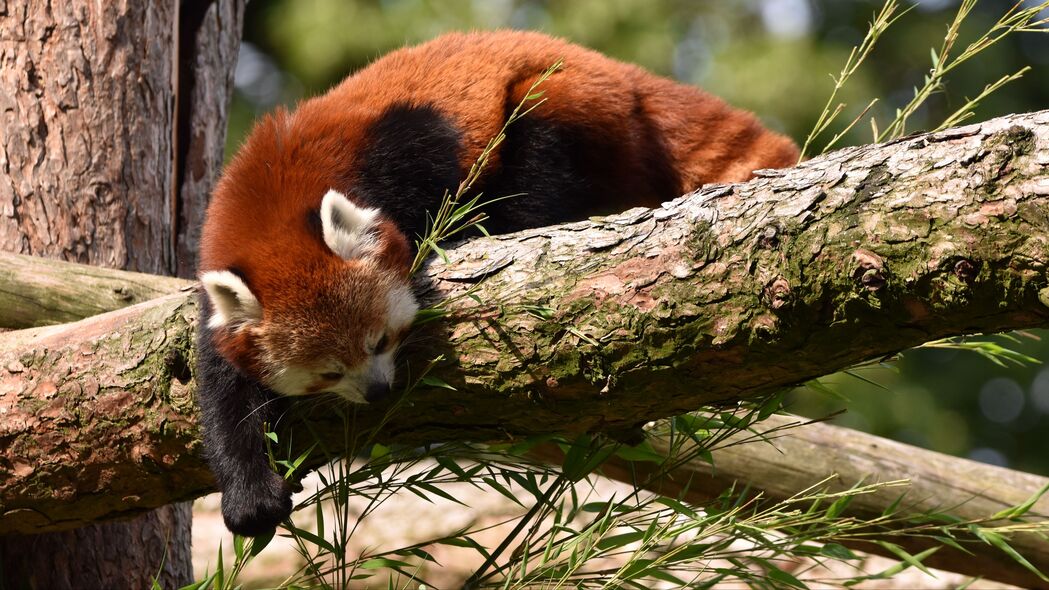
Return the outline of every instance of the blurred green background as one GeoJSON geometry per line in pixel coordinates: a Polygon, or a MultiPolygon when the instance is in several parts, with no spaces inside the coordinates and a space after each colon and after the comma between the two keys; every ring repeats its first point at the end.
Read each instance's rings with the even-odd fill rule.
{"type": "MultiPolygon", "coordinates": [[[[702,87],[736,105],[753,110],[769,125],[802,141],[813,126],[852,47],[860,42],[880,1],[842,0],[469,0],[254,0],[248,4],[244,42],[236,74],[236,88],[227,146],[231,154],[258,114],[321,92],[385,52],[453,30],[502,28],[533,29],[557,35],[651,70],[702,87]]],[[[970,351],[921,349],[908,352],[890,366],[861,369],[853,376],[841,374],[820,380],[843,398],[803,387],[792,393],[791,411],[819,417],[846,407],[833,421],[942,452],[1049,475],[1049,368],[1039,365],[1001,367],[970,351]]],[[[841,120],[852,120],[873,97],[880,100],[870,114],[887,123],[897,108],[907,102],[931,66],[930,48],[938,49],[959,2],[955,0],[904,0],[901,5],[912,10],[891,27],[838,99],[849,104],[841,120]]],[[[936,96],[912,118],[907,130],[932,128],[986,85],[1029,64],[1033,69],[980,104],[975,121],[1003,114],[1049,108],[1049,34],[1024,33],[1006,39],[950,74],[946,91],[936,96]]],[[[962,30],[962,45],[990,27],[1015,1],[981,0],[962,30]]],[[[1004,344],[1039,360],[1049,358],[1049,333],[1032,332],[1004,344]]],[[[871,130],[866,120],[845,136],[841,146],[871,142],[871,130]]]]}

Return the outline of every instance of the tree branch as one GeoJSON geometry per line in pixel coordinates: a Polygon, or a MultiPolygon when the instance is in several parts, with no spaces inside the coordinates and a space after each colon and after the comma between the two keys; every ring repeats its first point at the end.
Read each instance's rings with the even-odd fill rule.
{"type": "MultiPolygon", "coordinates": [[[[766,172],[748,184],[709,187],[655,210],[633,210],[617,216],[470,242],[448,251],[449,263],[433,262],[420,279],[426,302],[446,300],[447,318],[420,331],[420,343],[406,355],[412,376],[441,356],[429,372],[457,389],[416,389],[384,425],[380,439],[410,443],[456,439],[492,440],[541,432],[630,429],[642,422],[696,408],[710,402],[765,393],[933,339],[959,334],[1049,325],[1049,215],[1049,112],[1002,117],[982,124],[837,152],[786,171],[766,172]]],[[[0,334],[0,508],[0,532],[55,530],[126,514],[208,492],[213,482],[200,457],[192,397],[192,332],[197,310],[189,294],[176,294],[72,324],[0,334]]],[[[315,432],[341,441],[342,423],[331,420],[332,411],[303,411],[315,432]]],[[[385,407],[357,407],[354,419],[361,430],[381,424],[385,407]]]]}
{"type": "Polygon", "coordinates": [[[471,242],[448,254],[450,262],[429,267],[430,300],[463,295],[471,286],[483,305],[462,298],[432,349],[444,355],[440,376],[461,390],[461,394],[435,393],[416,403],[426,409],[391,423],[391,432],[409,433],[440,416],[453,432],[495,422],[490,433],[624,428],[652,417],[693,409],[708,402],[764,393],[945,336],[1049,324],[1046,261],[1049,257],[1049,111],[902,140],[881,146],[846,149],[742,185],[713,187],[655,210],[636,210],[604,219],[471,242]],[[528,313],[528,306],[544,306],[550,320],[528,313]],[[477,400],[499,399],[498,411],[477,400]]]}
{"type": "MultiPolygon", "coordinates": [[[[857,485],[907,480],[907,487],[889,486],[871,494],[856,495],[840,516],[875,520],[898,501],[897,515],[904,516],[922,513],[946,513],[964,521],[979,521],[1004,510],[1021,504],[1049,484],[1048,478],[946,455],[848,429],[785,415],[772,415],[754,428],[767,435],[768,441],[757,440],[754,433],[735,434],[713,451],[713,464],[695,458],[660,477],[654,464],[610,459],[600,469],[605,476],[632,484],[644,484],[649,490],[700,505],[712,501],[736,484],[745,483],[752,495],[760,495],[766,502],[782,502],[811,487],[825,488],[832,493],[845,491],[857,485]]],[[[1026,588],[1045,588],[1049,585],[1003,552],[968,535],[956,537],[971,553],[944,546],[928,536],[879,535],[875,538],[894,542],[914,554],[937,545],[941,548],[923,561],[927,566],[995,580],[1026,588]]],[[[1049,542],[1039,533],[1018,533],[1009,538],[1009,544],[1042,572],[1049,572],[1049,542]]],[[[858,538],[845,544],[859,550],[895,558],[892,552],[870,541],[858,538]]],[[[1037,521],[1049,520],[1049,497],[1042,496],[1031,508],[1025,518],[1037,521]]],[[[553,445],[540,447],[535,457],[559,464],[564,454],[553,445]]],[[[668,441],[655,437],[649,439],[657,453],[669,453],[668,441]]],[[[688,454],[690,444],[678,452],[688,454]]]]}
{"type": "Polygon", "coordinates": [[[0,252],[0,328],[26,328],[74,321],[139,303],[191,287],[193,282],[183,279],[90,266],[31,256],[0,252]]]}

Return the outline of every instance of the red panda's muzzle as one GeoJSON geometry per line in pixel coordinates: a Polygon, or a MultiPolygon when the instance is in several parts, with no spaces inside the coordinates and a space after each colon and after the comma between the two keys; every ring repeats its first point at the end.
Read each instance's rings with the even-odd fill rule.
{"type": "Polygon", "coordinates": [[[387,382],[374,382],[369,384],[364,395],[366,402],[373,403],[388,398],[391,392],[391,385],[387,382]]]}

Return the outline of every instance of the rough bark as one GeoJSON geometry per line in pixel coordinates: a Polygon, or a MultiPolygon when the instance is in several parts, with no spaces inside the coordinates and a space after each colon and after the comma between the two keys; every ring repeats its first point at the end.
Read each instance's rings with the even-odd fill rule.
{"type": "MultiPolygon", "coordinates": [[[[221,162],[225,122],[244,4],[243,0],[156,3],[16,0],[0,3],[0,105],[4,116],[0,147],[0,250],[162,274],[193,273],[196,237],[186,230],[197,227],[210,185],[221,162]]],[[[156,574],[164,587],[176,587],[190,578],[188,506],[170,506],[134,521],[57,535],[3,538],[0,553],[5,580],[42,588],[81,587],[147,587],[156,574]]],[[[69,304],[53,296],[39,303],[55,310],[69,304]]],[[[24,301],[16,302],[23,314],[40,312],[24,301]]]]}
{"type": "Polygon", "coordinates": [[[180,535],[187,534],[192,518],[192,503],[184,502],[167,505],[129,522],[96,524],[58,533],[0,536],[0,555],[4,555],[4,567],[0,587],[7,589],[112,589],[116,588],[141,589],[151,588],[154,577],[165,588],[177,588],[180,580],[192,579],[190,543],[178,541],[180,535]],[[166,544],[168,553],[157,554],[157,548],[164,549],[166,544]]]}
{"type": "MultiPolygon", "coordinates": [[[[608,218],[471,242],[449,251],[450,264],[434,263],[423,273],[429,300],[455,296],[472,286],[483,304],[462,296],[447,304],[450,316],[432,326],[408,361],[414,375],[438,353],[445,357],[430,373],[457,388],[417,389],[387,421],[380,438],[410,443],[451,439],[493,440],[537,432],[629,429],[640,422],[696,408],[705,403],[763,393],[926,341],[954,334],[1043,326],[1049,323],[1049,285],[1045,267],[1049,245],[1049,112],[1005,117],[978,125],[876,146],[846,150],[734,187],[711,187],[656,210],[636,210],[608,218]]],[[[197,314],[193,298],[182,293],[69,325],[0,334],[0,438],[3,442],[0,530],[51,530],[122,515],[207,491],[212,483],[200,458],[193,417],[191,331],[197,314]]],[[[312,432],[341,438],[342,425],[328,408],[309,413],[312,432]]],[[[358,407],[354,419],[361,428],[377,425],[387,408],[358,407]]]]}
{"type": "Polygon", "coordinates": [[[210,474],[200,458],[188,362],[192,340],[189,325],[193,308],[185,295],[174,295],[72,324],[0,334],[4,356],[4,375],[0,379],[0,398],[11,401],[0,424],[0,439],[3,443],[3,473],[21,482],[21,490],[1,500],[3,513],[16,525],[0,528],[0,532],[27,532],[73,528],[95,520],[126,516],[174,501],[185,500],[207,493],[211,485],[210,474]],[[88,499],[91,516],[83,519],[75,506],[88,499]],[[18,355],[23,343],[40,354],[18,355]],[[31,430],[38,432],[35,437],[24,436],[31,430]]]}
{"type": "Polygon", "coordinates": [[[228,107],[244,8],[243,0],[166,3],[105,2],[22,2],[7,3],[0,16],[0,107],[5,117],[0,142],[0,250],[160,274],[193,275],[198,234],[209,189],[221,166],[228,107]]]}
{"type": "Polygon", "coordinates": [[[190,278],[196,273],[197,251],[208,196],[222,168],[229,108],[231,103],[235,68],[242,30],[244,11],[247,0],[198,1],[180,2],[177,84],[174,157],[176,194],[172,213],[174,262],[168,274],[190,278]]]}
{"type": "Polygon", "coordinates": [[[0,147],[0,160],[4,173],[0,178],[0,249],[104,266],[168,274],[171,267],[171,220],[173,177],[170,170],[157,169],[172,162],[173,96],[173,26],[177,9],[175,3],[95,2],[33,2],[8,2],[0,27],[0,81],[5,131],[0,147]]]}

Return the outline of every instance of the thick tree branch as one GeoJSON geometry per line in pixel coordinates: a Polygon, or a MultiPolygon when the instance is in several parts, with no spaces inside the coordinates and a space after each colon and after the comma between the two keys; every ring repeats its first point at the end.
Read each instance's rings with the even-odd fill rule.
{"type": "MultiPolygon", "coordinates": [[[[415,390],[386,424],[381,438],[406,442],[458,439],[498,439],[537,432],[629,429],[646,420],[697,408],[705,403],[764,393],[929,340],[955,334],[1049,325],[1049,112],[1003,117],[977,125],[870,147],[848,149],[741,185],[711,187],[655,210],[637,210],[602,219],[470,242],[448,252],[449,263],[432,263],[421,279],[428,302],[451,298],[446,319],[423,330],[420,345],[408,355],[413,375],[441,355],[431,372],[457,389],[415,390]]],[[[190,295],[178,294],[72,324],[0,334],[0,499],[0,532],[52,530],[130,513],[209,491],[211,479],[199,456],[192,398],[192,327],[197,311],[190,295]]],[[[386,408],[357,408],[355,422],[363,427],[377,425],[386,408]]],[[[341,430],[327,412],[314,412],[313,431],[341,430]]]]}
{"type": "Polygon", "coordinates": [[[194,285],[190,280],[71,263],[31,256],[0,252],[0,328],[25,328],[69,322],[114,310],[169,294],[194,285]]]}
{"type": "Polygon", "coordinates": [[[862,361],[949,335],[1048,325],[1049,316],[1046,264],[1049,254],[1049,113],[1041,112],[899,141],[883,146],[847,149],[743,185],[709,188],[656,210],[637,210],[609,218],[469,243],[449,254],[450,262],[429,267],[432,299],[460,295],[472,287],[483,305],[463,298],[435,349],[448,360],[439,373],[463,393],[435,393],[417,403],[425,409],[390,425],[393,432],[412,431],[441,415],[452,431],[488,423],[510,432],[628,427],[654,415],[692,409],[711,401],[767,392],[862,361]],[[500,399],[499,420],[492,420],[492,408],[476,400],[500,399]],[[539,319],[527,306],[548,307],[550,319],[539,319]]]}

